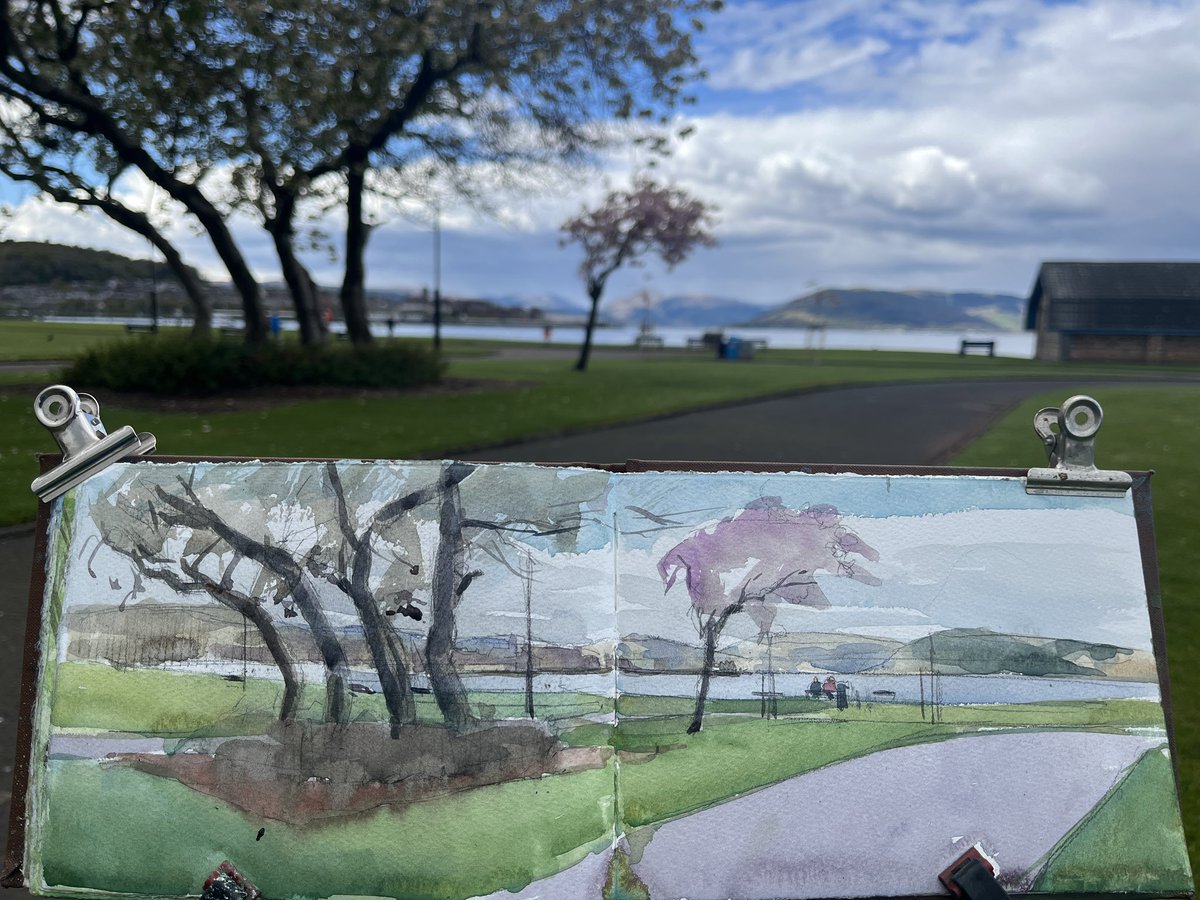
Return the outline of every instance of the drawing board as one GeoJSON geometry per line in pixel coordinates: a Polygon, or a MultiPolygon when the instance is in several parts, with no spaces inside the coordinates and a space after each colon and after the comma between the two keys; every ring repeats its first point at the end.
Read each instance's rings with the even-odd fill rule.
{"type": "Polygon", "coordinates": [[[47,896],[188,896],[226,859],[268,896],[779,898],[940,895],[937,873],[973,845],[997,861],[1002,885],[1016,893],[1191,896],[1192,884],[1178,808],[1146,475],[1123,497],[1029,496],[1016,472],[945,470],[707,471],[653,464],[600,468],[442,462],[163,461],[116,464],[47,506],[39,526],[43,565],[31,616],[29,695],[8,859],[11,879],[47,896]]]}

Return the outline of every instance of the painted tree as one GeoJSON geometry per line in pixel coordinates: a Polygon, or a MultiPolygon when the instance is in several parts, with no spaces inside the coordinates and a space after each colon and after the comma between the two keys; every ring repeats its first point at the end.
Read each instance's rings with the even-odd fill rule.
{"type": "Polygon", "coordinates": [[[835,506],[816,505],[796,510],[784,506],[780,497],[766,497],[753,501],[736,514],[696,531],[668,551],[660,560],[657,568],[668,592],[682,573],[690,601],[690,612],[704,645],[704,662],[689,734],[701,729],[718,640],[730,618],[745,611],[758,627],[760,638],[769,632],[781,603],[824,610],[830,604],[816,576],[821,573],[873,585],[882,583],[851,557],[877,561],[878,553],[844,525],[835,506]]]}
{"type": "Polygon", "coordinates": [[[607,472],[532,467],[524,472],[522,491],[515,491],[511,470],[454,462],[443,469],[437,518],[439,534],[430,586],[430,621],[425,653],[431,688],[447,724],[460,732],[476,722],[452,656],[456,638],[457,611],[470,585],[485,574],[473,561],[488,556],[521,577],[514,542],[537,538],[548,540],[560,551],[574,547],[589,509],[603,502],[611,483],[607,472]]]}
{"type": "Polygon", "coordinates": [[[288,552],[269,534],[270,504],[228,492],[191,468],[184,475],[178,467],[163,467],[124,476],[98,498],[90,510],[103,546],[125,558],[143,587],[156,581],[181,594],[203,594],[246,617],[256,627],[283,680],[284,690],[278,713],[283,721],[296,716],[300,682],[294,654],[279,634],[278,619],[302,616],[326,669],[325,720],[333,722],[348,721],[349,667],[341,644],[310,581],[288,552]],[[237,518],[217,512],[224,498],[236,504],[237,518]]]}
{"type": "Polygon", "coordinates": [[[157,580],[178,593],[200,593],[244,615],[259,631],[286,685],[279,717],[294,717],[299,687],[292,651],[277,633],[280,618],[301,617],[326,670],[326,721],[348,721],[350,665],[341,635],[330,619],[331,604],[345,603],[358,618],[372,669],[378,677],[394,738],[416,718],[409,673],[416,667],[396,622],[425,626],[424,667],[445,723],[459,732],[477,724],[454,661],[457,610],[471,584],[485,573],[476,563],[486,556],[513,570],[524,540],[538,538],[562,549],[571,549],[590,506],[603,500],[608,484],[607,472],[530,469],[523,480],[529,491],[504,491],[502,470],[459,463],[411,465],[401,476],[389,466],[327,463],[251,465],[233,478],[225,467],[153,466],[121,478],[102,495],[93,512],[103,545],[124,557],[143,585],[157,580]]]}
{"type": "Polygon", "coordinates": [[[589,360],[600,301],[609,278],[624,265],[638,265],[647,256],[658,256],[669,269],[684,261],[697,246],[713,246],[717,242],[710,231],[715,209],[679,188],[660,185],[643,177],[635,182],[631,190],[610,192],[599,206],[586,210],[562,224],[562,244],[579,243],[585,255],[579,269],[590,301],[590,309],[581,351],[575,369],[585,371],[589,360]]]}

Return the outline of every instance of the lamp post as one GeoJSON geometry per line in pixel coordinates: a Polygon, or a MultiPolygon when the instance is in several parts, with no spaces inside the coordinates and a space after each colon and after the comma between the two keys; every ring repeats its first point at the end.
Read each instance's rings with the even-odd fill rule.
{"type": "Polygon", "coordinates": [[[435,201],[433,227],[433,278],[434,282],[433,301],[434,347],[438,353],[441,349],[441,325],[442,311],[440,286],[441,282],[441,239],[440,216],[440,201],[435,201]]]}

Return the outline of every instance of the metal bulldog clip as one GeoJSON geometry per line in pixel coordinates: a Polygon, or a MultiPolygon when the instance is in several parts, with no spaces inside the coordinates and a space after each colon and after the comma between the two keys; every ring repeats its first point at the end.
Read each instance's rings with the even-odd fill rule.
{"type": "Polygon", "coordinates": [[[155,437],[149,433],[137,433],[129,426],[123,426],[111,434],[107,433],[99,417],[99,403],[91,395],[77,392],[65,385],[54,385],[41,390],[34,402],[34,411],[37,418],[53,435],[63,454],[63,461],[53,469],[35,479],[30,486],[42,501],[49,501],[121,459],[142,456],[153,452],[156,446],[155,437]]]}
{"type": "Polygon", "coordinates": [[[1100,496],[1121,496],[1131,487],[1132,479],[1127,472],[1100,470],[1095,466],[1095,438],[1103,419],[1103,411],[1098,402],[1087,395],[1076,395],[1066,400],[1060,408],[1043,408],[1034,415],[1034,429],[1043,442],[1051,468],[1030,468],[1026,480],[1026,491],[1030,494],[1100,496]]]}

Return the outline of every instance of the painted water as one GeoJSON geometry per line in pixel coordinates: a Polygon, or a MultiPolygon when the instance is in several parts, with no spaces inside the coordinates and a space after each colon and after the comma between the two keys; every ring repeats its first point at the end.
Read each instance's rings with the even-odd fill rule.
{"type": "MultiPolygon", "coordinates": [[[[1158,684],[1093,678],[1056,678],[1009,675],[939,675],[936,682],[941,704],[991,704],[1086,700],[1139,699],[1159,701],[1158,684]]],[[[581,693],[612,697],[615,693],[689,698],[696,695],[699,675],[683,674],[635,674],[620,671],[614,680],[614,673],[536,673],[533,686],[536,693],[581,693]]],[[[864,702],[920,702],[922,685],[917,675],[859,674],[837,677],[848,686],[849,697],[864,702]]],[[[755,699],[762,686],[761,672],[732,676],[712,677],[708,696],[713,699],[755,699]]],[[[463,681],[468,690],[480,692],[521,692],[525,690],[524,675],[463,675],[463,681]]],[[[775,673],[774,690],[783,697],[804,697],[814,677],[823,682],[828,673],[775,673]]],[[[243,676],[243,664],[229,661],[206,661],[196,670],[226,676],[243,676]]],[[[379,690],[379,678],[372,669],[352,669],[351,682],[373,692],[379,690]]],[[[270,665],[250,663],[244,667],[246,677],[279,679],[278,669],[270,665]]],[[[326,672],[319,664],[307,663],[300,666],[302,677],[310,683],[322,683],[326,672]]],[[[176,664],[164,667],[174,671],[188,671],[185,665],[176,664]]],[[[931,687],[927,674],[923,678],[926,701],[931,687]]],[[[414,685],[424,687],[424,675],[415,675],[414,685]]]]}

